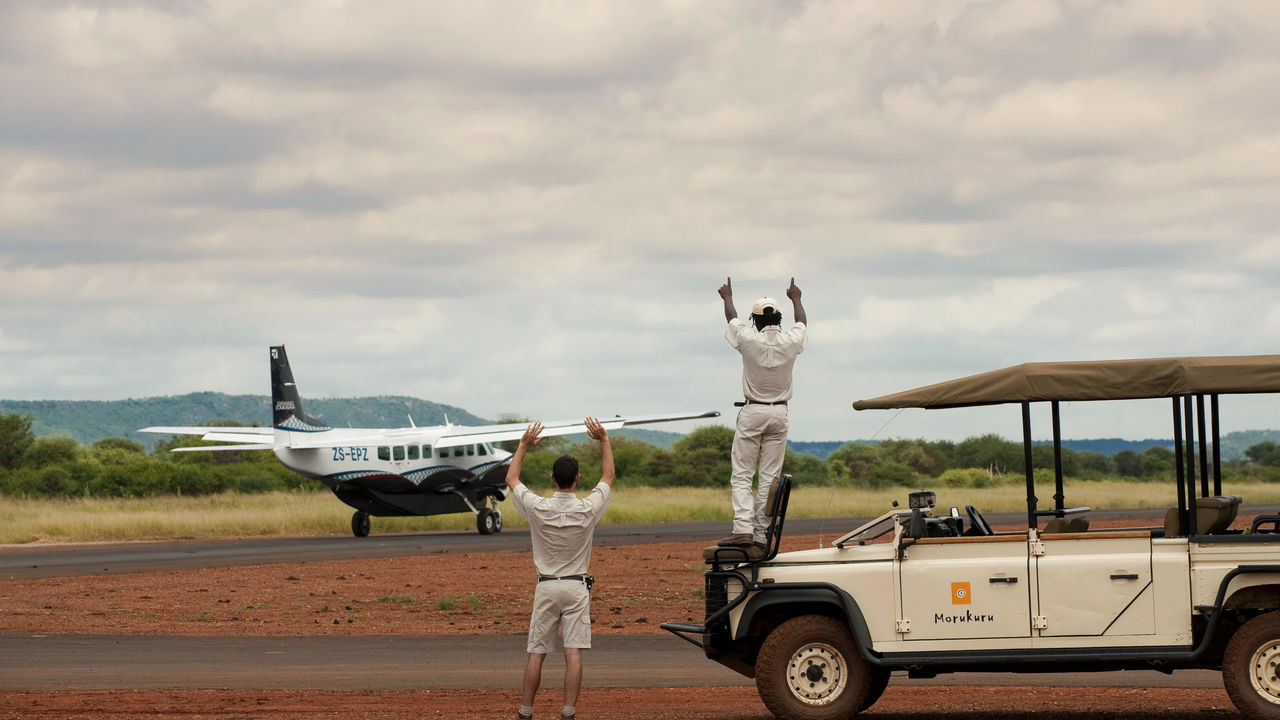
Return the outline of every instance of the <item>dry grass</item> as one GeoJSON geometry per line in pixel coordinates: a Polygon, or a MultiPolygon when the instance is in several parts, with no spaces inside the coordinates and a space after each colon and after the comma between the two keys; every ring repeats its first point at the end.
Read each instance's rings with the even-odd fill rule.
{"type": "MultiPolygon", "coordinates": [[[[342,535],[348,532],[352,510],[327,493],[271,493],[249,495],[232,493],[201,497],[166,497],[143,499],[94,499],[30,500],[7,498],[0,505],[0,543],[113,541],[263,536],[342,535]]],[[[729,521],[731,517],[727,488],[629,488],[619,485],[603,522],[617,524],[729,521]]],[[[890,508],[892,500],[904,501],[908,488],[878,490],[802,486],[793,491],[788,514],[791,518],[873,517],[890,508]]],[[[1066,505],[1083,505],[1098,509],[1172,506],[1177,499],[1173,483],[1068,482],[1066,505]]],[[[974,505],[986,513],[1022,511],[1026,506],[1023,485],[1011,484],[982,489],[935,487],[939,507],[974,505]]],[[[376,518],[377,532],[409,532],[433,530],[465,530],[475,528],[475,518],[468,513],[420,518],[376,518]]],[[[1224,492],[1242,495],[1248,503],[1280,503],[1280,484],[1237,484],[1224,488],[1224,492]]],[[[501,506],[507,527],[527,526],[507,500],[501,506]]],[[[1053,486],[1038,486],[1037,493],[1041,507],[1052,505],[1053,486]]]]}

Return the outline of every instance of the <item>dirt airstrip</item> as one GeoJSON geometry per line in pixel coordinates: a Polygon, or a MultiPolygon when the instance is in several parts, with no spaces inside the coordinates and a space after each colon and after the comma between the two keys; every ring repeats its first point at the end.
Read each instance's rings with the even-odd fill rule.
{"type": "MultiPolygon", "coordinates": [[[[34,634],[112,634],[202,636],[395,635],[521,635],[526,631],[533,584],[532,564],[527,551],[477,554],[434,554],[409,558],[313,562],[111,575],[0,580],[0,636],[34,634]]],[[[514,717],[520,678],[512,676],[510,691],[451,690],[380,692],[339,692],[291,690],[0,692],[0,719],[57,718],[276,720],[297,718],[370,719],[514,717]]],[[[901,720],[926,718],[1080,720],[1087,718],[1161,718],[1171,720],[1239,717],[1221,689],[938,687],[895,683],[865,716],[901,720]]],[[[592,559],[594,636],[662,634],[659,622],[702,618],[701,542],[595,548],[592,559]]],[[[587,688],[579,704],[580,718],[702,718],[724,720],[762,720],[771,717],[750,687],[654,689],[587,688]]],[[[537,708],[539,718],[558,716],[559,678],[545,677],[537,708]]],[[[782,550],[817,547],[817,537],[785,538],[782,550]]]]}

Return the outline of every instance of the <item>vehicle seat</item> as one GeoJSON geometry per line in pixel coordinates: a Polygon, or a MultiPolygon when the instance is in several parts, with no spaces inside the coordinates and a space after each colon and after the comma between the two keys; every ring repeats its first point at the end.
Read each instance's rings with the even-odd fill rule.
{"type": "MultiPolygon", "coordinates": [[[[1227,529],[1238,513],[1242,498],[1237,495],[1200,497],[1196,501],[1196,534],[1201,535],[1218,534],[1227,529]]],[[[1166,513],[1164,525],[1166,537],[1170,537],[1184,535],[1181,526],[1181,515],[1178,508],[1170,508],[1166,513]]]]}
{"type": "Polygon", "coordinates": [[[1063,518],[1053,518],[1048,521],[1040,532],[1040,534],[1055,534],[1067,532],[1067,521],[1063,518]]]}
{"type": "Polygon", "coordinates": [[[1066,532],[1071,533],[1080,533],[1087,532],[1090,524],[1088,518],[1079,516],[1068,519],[1066,523],[1066,532]]]}
{"type": "Polygon", "coordinates": [[[704,548],[703,557],[707,563],[737,563],[769,560],[777,554],[790,493],[792,485],[792,476],[784,473],[771,483],[765,505],[765,513],[769,520],[769,524],[766,530],[765,549],[761,552],[752,548],[724,547],[715,545],[704,548]]]}

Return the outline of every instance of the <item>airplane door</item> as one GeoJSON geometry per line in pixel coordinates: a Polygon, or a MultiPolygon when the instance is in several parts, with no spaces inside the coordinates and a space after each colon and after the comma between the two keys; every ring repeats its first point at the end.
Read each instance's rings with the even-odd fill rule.
{"type": "Polygon", "coordinates": [[[907,548],[905,558],[897,562],[901,597],[899,617],[903,640],[928,640],[1030,637],[1030,591],[1027,538],[1023,535],[982,537],[924,538],[907,548]]]}
{"type": "Polygon", "coordinates": [[[1155,633],[1154,593],[1152,587],[1150,533],[1101,532],[1072,534],[1067,536],[1041,535],[1045,554],[1036,558],[1038,590],[1038,615],[1044,618],[1045,627],[1039,631],[1041,637],[1117,635],[1149,635],[1155,633]]]}

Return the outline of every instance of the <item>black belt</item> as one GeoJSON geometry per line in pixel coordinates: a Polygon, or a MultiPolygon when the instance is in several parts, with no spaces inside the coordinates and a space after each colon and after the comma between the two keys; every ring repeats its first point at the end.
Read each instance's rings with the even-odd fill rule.
{"type": "Polygon", "coordinates": [[[750,399],[746,399],[745,401],[733,402],[734,406],[738,407],[742,407],[749,404],[756,404],[773,406],[778,405],[786,406],[789,402],[785,400],[770,402],[761,401],[750,399]]]}
{"type": "Polygon", "coordinates": [[[584,575],[572,575],[570,576],[561,576],[557,577],[553,576],[539,576],[539,582],[558,580],[567,580],[585,582],[587,577],[584,575]]]}

